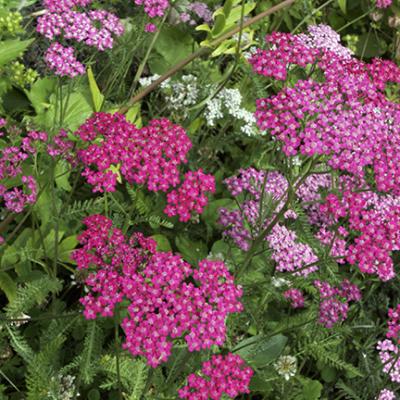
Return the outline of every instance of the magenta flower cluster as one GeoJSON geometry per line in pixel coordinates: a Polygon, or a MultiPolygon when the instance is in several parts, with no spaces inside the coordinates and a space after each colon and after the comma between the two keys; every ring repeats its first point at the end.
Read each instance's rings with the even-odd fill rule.
{"type": "Polygon", "coordinates": [[[331,328],[336,324],[345,320],[347,317],[349,306],[349,302],[354,301],[361,301],[361,293],[358,287],[350,282],[350,281],[346,279],[341,283],[340,287],[333,287],[327,282],[322,282],[319,280],[314,280],[314,285],[319,291],[321,300],[319,311],[319,323],[327,328],[331,328]]]}
{"type": "Polygon", "coordinates": [[[292,308],[303,308],[305,303],[305,301],[303,293],[299,289],[295,288],[293,288],[286,290],[283,294],[283,295],[290,303],[292,308]]]}
{"type": "Polygon", "coordinates": [[[90,272],[85,282],[90,292],[80,300],[85,307],[84,314],[87,319],[94,319],[99,315],[112,316],[116,306],[124,300],[128,303],[128,316],[121,323],[127,337],[123,346],[134,355],[143,355],[150,366],[155,367],[166,361],[170,355],[174,339],[184,337],[190,352],[209,348],[213,345],[222,345],[225,340],[226,331],[225,322],[228,314],[242,311],[242,305],[239,300],[242,295],[242,289],[234,284],[233,277],[223,262],[207,259],[199,262],[197,269],[172,252],[156,252],[156,241],[137,232],[128,240],[119,229],[113,228],[111,220],[101,215],[93,215],[84,220],[87,228],[78,238],[83,247],[75,251],[72,256],[79,269],[89,269],[90,272]]]}
{"type": "Polygon", "coordinates": [[[23,174],[23,166],[24,162],[37,153],[37,145],[47,140],[47,134],[43,132],[30,131],[22,140],[20,144],[5,147],[0,150],[0,197],[4,202],[5,208],[14,213],[21,213],[27,205],[36,203],[37,194],[37,187],[35,179],[31,176],[23,174]]]}
{"type": "Polygon", "coordinates": [[[162,17],[169,6],[169,1],[167,0],[134,0],[135,4],[138,5],[143,5],[145,13],[151,18],[160,17],[162,17]]]}
{"type": "MultiPolygon", "coordinates": [[[[118,17],[104,10],[90,10],[87,12],[81,12],[76,10],[77,7],[86,7],[93,1],[85,0],[64,0],[60,1],[48,0],[43,2],[48,12],[39,17],[36,30],[48,39],[52,41],[62,38],[68,41],[74,41],[94,47],[101,51],[112,48],[114,41],[114,36],[121,36],[124,32],[124,28],[118,17]]],[[[57,42],[53,42],[46,53],[45,60],[49,68],[54,71],[56,75],[63,76],[74,77],[85,73],[85,68],[76,58],[74,54],[74,49],[72,46],[66,47],[57,42]]]]}
{"type": "Polygon", "coordinates": [[[400,304],[398,304],[396,308],[390,308],[388,312],[389,318],[390,318],[388,322],[388,331],[386,335],[389,339],[391,338],[395,340],[400,344],[400,304]]]}
{"type": "Polygon", "coordinates": [[[319,49],[311,48],[303,52],[304,44],[299,45],[300,38],[288,34],[272,34],[277,36],[274,49],[257,52],[250,60],[257,73],[285,80],[286,76],[277,77],[292,64],[304,68],[309,64],[318,69],[325,75],[325,81],[321,82],[312,79],[300,80],[291,87],[286,87],[275,96],[257,101],[256,119],[260,128],[268,131],[282,142],[284,153],[289,156],[300,154],[309,156],[320,155],[329,156],[328,164],[335,169],[342,170],[363,178],[367,167],[373,168],[377,187],[379,191],[399,193],[400,183],[400,165],[398,157],[400,109],[400,105],[387,99],[383,90],[387,82],[400,82],[400,70],[393,62],[376,60],[368,64],[354,58],[349,58],[327,48],[319,49]],[[309,59],[302,60],[308,53],[309,59]]]}
{"type": "Polygon", "coordinates": [[[215,193],[215,181],[213,176],[211,175],[204,174],[201,169],[197,171],[190,171],[186,173],[182,185],[176,190],[172,190],[167,196],[167,205],[164,211],[170,217],[178,215],[180,221],[185,222],[189,221],[193,213],[202,214],[204,208],[208,203],[207,192],[215,193]]]}
{"type": "Polygon", "coordinates": [[[207,361],[202,364],[201,375],[193,374],[189,375],[187,379],[187,385],[178,391],[179,397],[183,399],[192,400],[220,400],[224,394],[233,399],[242,394],[249,393],[249,385],[253,374],[253,370],[245,364],[244,360],[238,355],[228,353],[226,356],[222,355],[214,355],[207,361]]]}
{"type": "Polygon", "coordinates": [[[391,252],[400,249],[400,237],[399,233],[400,225],[400,198],[388,195],[385,196],[376,194],[370,191],[359,193],[354,193],[354,190],[347,190],[342,193],[341,200],[337,195],[329,194],[326,198],[325,202],[320,208],[325,214],[329,214],[336,222],[347,217],[350,228],[360,234],[348,248],[347,261],[352,264],[357,264],[362,273],[377,274],[381,280],[386,281],[394,278],[395,274],[391,252]]]}
{"type": "Polygon", "coordinates": [[[188,172],[181,183],[179,166],[186,163],[187,154],[192,146],[191,142],[183,128],[173,124],[168,119],[152,120],[148,126],[140,129],[126,120],[125,116],[118,114],[97,113],[87,121],[74,133],[84,141],[89,143],[86,148],[78,151],[78,157],[85,167],[83,174],[95,192],[114,192],[119,178],[117,170],[131,184],[145,185],[149,191],[160,191],[165,192],[181,184],[179,188],[168,193],[165,213],[170,216],[178,215],[181,221],[188,221],[194,213],[201,213],[208,202],[206,193],[215,191],[214,176],[205,174],[202,170],[188,172]]]}
{"type": "Polygon", "coordinates": [[[400,383],[400,351],[399,346],[392,342],[391,340],[386,339],[377,343],[377,348],[381,362],[383,366],[383,372],[389,375],[391,381],[393,382],[400,383]]]}
{"type": "Polygon", "coordinates": [[[391,6],[393,0],[376,0],[376,4],[377,8],[386,8],[391,6]]]}

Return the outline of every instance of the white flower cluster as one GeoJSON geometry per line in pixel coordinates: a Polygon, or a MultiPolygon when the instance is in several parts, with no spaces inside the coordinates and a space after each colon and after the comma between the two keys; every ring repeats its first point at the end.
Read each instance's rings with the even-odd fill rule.
{"type": "Polygon", "coordinates": [[[253,113],[241,107],[242,99],[242,95],[238,89],[230,89],[224,88],[216,97],[207,103],[205,115],[208,126],[215,126],[217,120],[221,119],[228,115],[242,122],[241,131],[249,136],[253,135],[257,132],[256,127],[256,121],[253,113]]]}
{"type": "MultiPolygon", "coordinates": [[[[205,112],[205,117],[207,125],[211,127],[216,126],[217,121],[231,116],[241,124],[240,131],[247,135],[251,136],[259,133],[256,126],[256,121],[253,113],[242,107],[242,95],[238,89],[232,89],[224,88],[213,98],[207,102],[205,112]]],[[[196,76],[189,74],[183,76],[178,80],[167,79],[160,86],[169,109],[180,113],[184,119],[187,115],[187,109],[192,106],[198,103],[199,99],[203,97],[211,96],[216,89],[212,84],[201,88],[196,76]]],[[[139,82],[144,88],[159,78],[159,75],[154,75],[149,77],[141,78],[139,82]]]]}
{"type": "MultiPolygon", "coordinates": [[[[183,117],[186,117],[187,113],[187,107],[193,106],[197,101],[199,97],[199,89],[197,77],[190,74],[188,75],[184,75],[180,80],[174,81],[170,79],[165,80],[160,86],[164,95],[168,106],[171,110],[183,112],[183,117]]],[[[150,77],[141,78],[139,82],[144,88],[159,78],[159,75],[154,75],[150,77]]]]}

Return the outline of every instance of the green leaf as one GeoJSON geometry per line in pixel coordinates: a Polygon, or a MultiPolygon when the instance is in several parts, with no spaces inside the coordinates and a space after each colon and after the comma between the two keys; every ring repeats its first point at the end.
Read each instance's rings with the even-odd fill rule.
{"type": "Polygon", "coordinates": [[[364,57],[368,58],[375,57],[382,55],[386,50],[386,46],[385,42],[378,37],[374,33],[370,32],[360,36],[356,46],[355,54],[360,57],[364,57]]]}
{"type": "Polygon", "coordinates": [[[206,258],[208,254],[208,250],[207,246],[204,242],[200,241],[192,241],[182,234],[177,236],[175,242],[178,249],[182,256],[185,260],[193,265],[197,264],[201,260],[206,258]]]}
{"type": "Polygon", "coordinates": [[[49,99],[51,94],[55,92],[57,81],[53,78],[47,77],[42,79],[37,80],[31,87],[30,91],[25,91],[26,95],[31,102],[33,107],[34,107],[37,114],[42,113],[49,105],[49,99]]]}
{"type": "Polygon", "coordinates": [[[321,393],[323,388],[322,384],[318,381],[314,380],[308,380],[303,383],[303,387],[302,394],[304,400],[316,400],[320,399],[321,393]]]}
{"type": "Polygon", "coordinates": [[[72,251],[76,248],[77,244],[78,244],[77,235],[73,235],[64,239],[60,244],[58,248],[58,259],[63,262],[72,263],[72,261],[70,257],[72,251]]]}
{"type": "Polygon", "coordinates": [[[214,26],[212,30],[212,34],[214,37],[219,35],[224,29],[225,27],[226,19],[224,15],[222,14],[220,14],[216,16],[214,26]]]}
{"type": "Polygon", "coordinates": [[[13,280],[10,276],[10,275],[5,272],[0,272],[0,288],[6,295],[9,302],[12,302],[15,298],[17,291],[16,283],[13,280]]]}
{"type": "Polygon", "coordinates": [[[0,42],[0,67],[12,61],[22,55],[23,53],[33,41],[33,39],[21,41],[17,39],[12,40],[8,40],[0,42]]]}
{"type": "Polygon", "coordinates": [[[204,210],[204,211],[201,217],[205,222],[213,227],[216,227],[219,217],[219,209],[222,208],[229,208],[234,205],[235,205],[234,201],[231,199],[220,199],[212,201],[211,201],[204,210]]]}
{"type": "Polygon", "coordinates": [[[70,174],[69,167],[66,161],[64,160],[59,160],[56,165],[55,168],[56,184],[58,188],[66,191],[69,192],[73,189],[72,188],[69,182],[69,178],[70,174]]]}
{"type": "Polygon", "coordinates": [[[96,81],[91,67],[89,67],[87,72],[88,76],[89,85],[93,103],[94,109],[97,113],[100,111],[104,102],[104,97],[101,93],[96,81]]]}
{"type": "Polygon", "coordinates": [[[338,4],[341,10],[344,14],[346,14],[347,4],[347,0],[338,0],[338,4]]]}
{"type": "Polygon", "coordinates": [[[165,235],[159,234],[157,234],[150,237],[155,240],[157,243],[157,250],[163,252],[171,251],[172,249],[170,243],[168,239],[165,235]]]}
{"type": "Polygon", "coordinates": [[[279,334],[268,338],[263,335],[259,335],[246,339],[238,344],[234,350],[250,364],[256,367],[262,367],[271,363],[279,357],[286,345],[288,338],[283,335],[279,334]]]}
{"type": "Polygon", "coordinates": [[[228,17],[232,9],[233,5],[233,0],[226,0],[223,7],[223,11],[226,18],[228,17]]]}

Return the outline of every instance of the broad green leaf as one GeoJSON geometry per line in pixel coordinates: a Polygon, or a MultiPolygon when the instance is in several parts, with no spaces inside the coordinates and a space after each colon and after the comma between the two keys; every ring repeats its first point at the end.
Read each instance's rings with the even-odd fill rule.
{"type": "Polygon", "coordinates": [[[178,249],[184,259],[193,265],[195,265],[201,260],[206,258],[208,254],[207,246],[204,242],[200,241],[193,241],[189,239],[186,235],[181,234],[176,237],[175,243],[178,249]]]}
{"type": "Polygon", "coordinates": [[[93,103],[94,109],[97,113],[100,111],[104,102],[104,97],[101,93],[96,81],[91,67],[89,67],[87,72],[88,76],[89,85],[93,103]]]}
{"type": "Polygon", "coordinates": [[[63,262],[69,263],[73,263],[73,262],[70,257],[72,251],[75,249],[78,244],[77,236],[75,235],[71,235],[73,236],[69,236],[62,241],[59,245],[58,250],[58,259],[63,262]]]}
{"type": "Polygon", "coordinates": [[[226,0],[223,7],[223,11],[226,18],[230,16],[229,15],[232,9],[233,5],[233,0],[226,0]]]}
{"type": "Polygon", "coordinates": [[[346,14],[347,8],[347,0],[338,0],[338,4],[341,10],[344,14],[346,14]]]}
{"type": "Polygon", "coordinates": [[[165,235],[159,234],[157,234],[150,237],[155,240],[157,244],[157,250],[163,252],[171,251],[172,249],[170,243],[168,239],[165,235]]]}
{"type": "Polygon", "coordinates": [[[0,42],[0,66],[4,65],[17,58],[23,54],[23,53],[29,46],[33,41],[33,39],[26,40],[22,41],[17,39],[9,40],[0,42]]]}
{"type": "Polygon", "coordinates": [[[56,179],[55,179],[57,187],[64,190],[68,192],[70,192],[72,188],[69,182],[69,178],[70,174],[69,167],[65,160],[59,160],[56,165],[55,169],[55,173],[56,179]]]}
{"type": "Polygon", "coordinates": [[[283,335],[279,334],[268,338],[263,335],[259,335],[246,339],[238,344],[234,350],[249,363],[257,367],[262,367],[276,360],[285,348],[288,338],[283,335]]]}
{"type": "Polygon", "coordinates": [[[383,54],[386,50],[387,46],[384,40],[381,39],[372,32],[369,34],[367,33],[360,36],[356,46],[355,54],[360,57],[367,57],[365,58],[377,57],[383,54]]]}
{"type": "Polygon", "coordinates": [[[10,275],[5,272],[0,272],[0,288],[6,295],[9,302],[11,302],[15,299],[17,291],[17,287],[15,282],[14,281],[10,276],[10,275]]]}
{"type": "Polygon", "coordinates": [[[141,104],[142,103],[138,102],[131,107],[126,114],[126,119],[134,124],[139,128],[140,128],[144,125],[143,124],[141,116],[141,104]]]}
{"type": "Polygon", "coordinates": [[[217,36],[224,30],[225,26],[226,19],[224,15],[222,14],[218,15],[217,15],[215,19],[215,23],[213,28],[212,30],[212,34],[214,37],[217,36]]]}
{"type": "Polygon", "coordinates": [[[323,388],[322,384],[318,381],[314,380],[308,380],[303,383],[303,388],[302,392],[303,400],[316,400],[320,399],[321,393],[323,388]]]}
{"type": "Polygon", "coordinates": [[[25,91],[26,95],[31,102],[33,107],[34,107],[37,114],[42,113],[46,108],[50,106],[49,101],[50,96],[55,90],[57,82],[54,78],[47,77],[42,79],[37,80],[31,87],[29,91],[25,91]]]}

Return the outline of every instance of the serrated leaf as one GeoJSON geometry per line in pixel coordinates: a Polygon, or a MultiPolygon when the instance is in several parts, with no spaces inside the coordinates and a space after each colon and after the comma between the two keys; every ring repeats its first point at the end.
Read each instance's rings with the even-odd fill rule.
{"type": "Polygon", "coordinates": [[[96,81],[91,67],[89,67],[87,72],[88,76],[89,85],[93,103],[94,109],[97,113],[100,111],[104,102],[104,97],[101,93],[96,81]]]}
{"type": "Polygon", "coordinates": [[[15,299],[15,298],[17,291],[16,283],[13,280],[10,275],[5,272],[0,272],[0,288],[5,294],[10,303],[11,302],[15,299]]]}
{"type": "Polygon", "coordinates": [[[22,54],[29,46],[33,41],[33,39],[21,41],[17,39],[12,40],[0,41],[0,66],[4,65],[17,58],[22,55],[22,54]]]}

